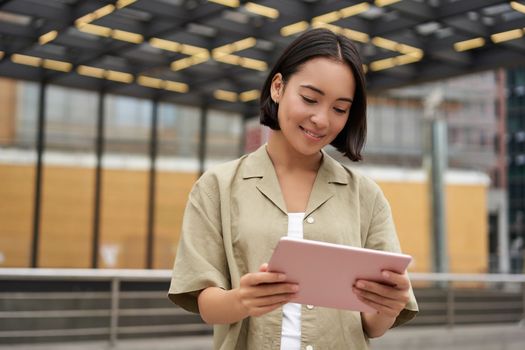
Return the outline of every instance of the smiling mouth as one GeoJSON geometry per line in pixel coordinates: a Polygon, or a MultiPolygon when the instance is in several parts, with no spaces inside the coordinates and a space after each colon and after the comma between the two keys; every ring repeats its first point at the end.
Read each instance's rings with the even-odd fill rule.
{"type": "Polygon", "coordinates": [[[320,139],[325,135],[316,134],[300,126],[301,130],[306,134],[311,137],[316,139],[320,139]]]}

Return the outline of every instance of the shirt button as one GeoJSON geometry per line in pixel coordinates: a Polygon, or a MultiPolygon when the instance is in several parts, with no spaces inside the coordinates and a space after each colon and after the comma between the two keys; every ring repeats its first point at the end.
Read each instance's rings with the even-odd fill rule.
{"type": "Polygon", "coordinates": [[[310,305],[306,305],[307,309],[311,310],[315,307],[314,306],[309,304],[310,305]]]}
{"type": "Polygon", "coordinates": [[[315,221],[313,217],[309,216],[311,217],[309,217],[306,219],[307,223],[311,224],[315,222],[313,221],[315,221]]]}
{"type": "Polygon", "coordinates": [[[305,349],[306,350],[313,350],[314,349],[312,345],[307,345],[305,349]]]}

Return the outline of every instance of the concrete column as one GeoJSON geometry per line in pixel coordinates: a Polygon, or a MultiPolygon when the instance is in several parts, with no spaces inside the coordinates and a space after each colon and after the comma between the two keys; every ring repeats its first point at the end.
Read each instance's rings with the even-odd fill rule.
{"type": "Polygon", "coordinates": [[[445,120],[439,117],[438,108],[443,99],[442,92],[439,88],[429,94],[425,101],[425,146],[424,166],[427,173],[430,205],[430,214],[432,238],[431,240],[432,244],[431,250],[433,258],[433,270],[436,272],[448,272],[449,268],[448,259],[447,237],[446,226],[446,217],[445,176],[447,165],[447,125],[445,120]]]}

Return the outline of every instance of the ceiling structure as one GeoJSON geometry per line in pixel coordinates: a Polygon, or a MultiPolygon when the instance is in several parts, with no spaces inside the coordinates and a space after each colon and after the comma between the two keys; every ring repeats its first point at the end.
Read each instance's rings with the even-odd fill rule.
{"type": "Polygon", "coordinates": [[[373,0],[366,1],[316,0],[131,0],[0,0],[0,76],[29,80],[118,94],[169,101],[186,105],[203,106],[253,115],[257,110],[258,91],[270,67],[284,47],[308,27],[326,27],[349,37],[357,43],[364,60],[369,89],[376,91],[488,69],[525,64],[525,1],[481,0],[373,0]]]}

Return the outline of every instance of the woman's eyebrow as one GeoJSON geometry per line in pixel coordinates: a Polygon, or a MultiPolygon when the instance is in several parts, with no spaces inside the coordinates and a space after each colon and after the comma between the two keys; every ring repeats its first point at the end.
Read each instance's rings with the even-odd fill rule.
{"type": "MultiPolygon", "coordinates": [[[[323,96],[326,94],[323,91],[316,87],[309,84],[304,84],[302,85],[299,86],[305,88],[315,91],[323,96]]],[[[336,100],[346,101],[352,103],[354,99],[346,97],[341,97],[336,100]]]]}

